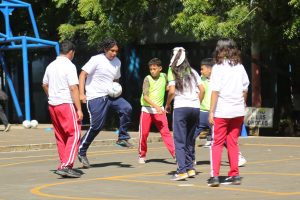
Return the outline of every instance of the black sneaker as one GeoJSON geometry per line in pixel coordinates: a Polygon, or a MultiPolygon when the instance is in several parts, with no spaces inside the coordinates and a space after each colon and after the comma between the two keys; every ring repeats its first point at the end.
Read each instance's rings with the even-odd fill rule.
{"type": "Polygon", "coordinates": [[[231,176],[233,177],[228,177],[220,184],[229,185],[240,185],[241,183],[241,177],[239,176],[231,176]]]}
{"type": "Polygon", "coordinates": [[[69,167],[68,166],[62,169],[56,170],[55,173],[65,178],[80,178],[81,176],[81,174],[75,171],[69,167]]]}
{"type": "Polygon", "coordinates": [[[132,144],[127,141],[129,140],[120,140],[120,139],[116,141],[116,144],[122,147],[132,148],[134,146],[132,144]]]}
{"type": "Polygon", "coordinates": [[[88,169],[86,168],[90,168],[90,165],[88,160],[86,156],[81,156],[83,155],[78,154],[78,159],[82,165],[82,167],[88,169]]]}
{"type": "Polygon", "coordinates": [[[220,184],[219,179],[218,177],[211,177],[210,180],[209,178],[207,182],[209,187],[219,187],[220,184]]]}

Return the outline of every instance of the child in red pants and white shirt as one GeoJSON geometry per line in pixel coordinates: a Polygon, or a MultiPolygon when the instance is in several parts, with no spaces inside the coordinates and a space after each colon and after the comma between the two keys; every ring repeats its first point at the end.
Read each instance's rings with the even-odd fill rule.
{"type": "Polygon", "coordinates": [[[228,155],[230,166],[230,170],[228,173],[228,178],[225,179],[224,184],[233,184],[237,185],[241,184],[241,179],[239,175],[238,160],[239,153],[238,140],[242,127],[245,111],[245,104],[247,95],[249,80],[243,65],[241,64],[240,51],[238,50],[234,41],[229,39],[224,39],[218,41],[215,51],[215,64],[212,70],[210,86],[212,91],[209,117],[209,121],[213,126],[212,132],[213,136],[213,142],[211,148],[211,177],[208,181],[208,186],[215,187],[219,186],[219,175],[222,153],[225,141],[227,145],[228,155]]]}

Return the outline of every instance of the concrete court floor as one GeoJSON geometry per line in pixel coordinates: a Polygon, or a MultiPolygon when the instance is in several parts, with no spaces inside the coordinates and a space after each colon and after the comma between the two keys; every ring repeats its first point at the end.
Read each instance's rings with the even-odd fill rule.
{"type": "MultiPolygon", "coordinates": [[[[240,175],[244,178],[241,186],[222,185],[218,188],[211,188],[207,186],[206,181],[209,176],[209,149],[201,147],[203,140],[197,142],[197,164],[196,169],[198,173],[195,178],[190,178],[185,181],[173,181],[169,180],[176,167],[175,163],[161,142],[149,143],[148,158],[147,164],[137,164],[137,149],[126,149],[111,145],[92,146],[87,154],[93,167],[89,169],[82,169],[84,175],[79,179],[63,179],[52,173],[58,163],[56,149],[0,153],[0,200],[25,200],[76,199],[81,200],[116,199],[191,199],[220,200],[235,199],[252,200],[257,199],[268,200],[283,199],[300,200],[300,138],[245,137],[240,139],[240,148],[248,162],[245,167],[240,167],[240,175]]],[[[223,160],[221,168],[221,175],[227,176],[228,168],[226,149],[223,154],[223,160]]],[[[74,167],[80,167],[77,160],[74,167]]]]}

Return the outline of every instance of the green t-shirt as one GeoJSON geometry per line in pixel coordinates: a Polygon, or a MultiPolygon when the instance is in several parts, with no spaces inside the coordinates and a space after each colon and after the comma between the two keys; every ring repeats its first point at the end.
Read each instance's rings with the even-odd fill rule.
{"type": "MultiPolygon", "coordinates": [[[[151,100],[156,104],[159,106],[163,106],[165,93],[166,89],[166,82],[167,82],[165,73],[160,73],[160,77],[157,79],[153,79],[151,75],[146,76],[145,79],[148,79],[149,83],[149,93],[148,95],[151,100]]],[[[146,106],[151,107],[144,99],[144,95],[142,94],[140,101],[142,106],[146,106]]]]}
{"type": "Polygon", "coordinates": [[[210,109],[211,94],[212,92],[210,88],[210,80],[203,76],[201,76],[201,85],[203,85],[205,92],[204,97],[200,105],[200,110],[207,111],[211,110],[210,109]]]}

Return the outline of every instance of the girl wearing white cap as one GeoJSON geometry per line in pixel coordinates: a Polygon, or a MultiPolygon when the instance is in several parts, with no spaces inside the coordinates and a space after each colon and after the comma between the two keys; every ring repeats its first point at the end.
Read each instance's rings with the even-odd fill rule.
{"type": "Polygon", "coordinates": [[[178,166],[176,172],[171,179],[175,181],[182,180],[196,175],[196,171],[193,167],[192,151],[193,141],[193,135],[198,122],[200,101],[199,100],[200,83],[201,79],[197,72],[193,69],[191,67],[186,57],[185,49],[181,47],[177,47],[173,49],[173,55],[168,72],[168,85],[169,87],[168,96],[166,104],[166,111],[170,114],[172,101],[174,98],[173,126],[173,130],[176,158],[178,166]]]}

